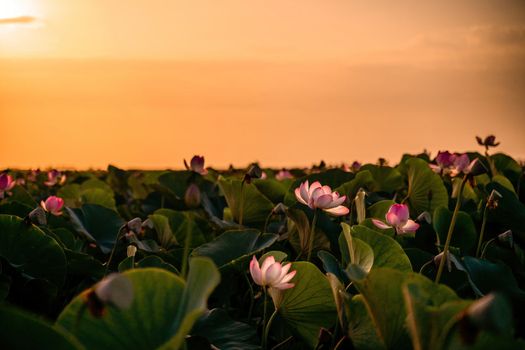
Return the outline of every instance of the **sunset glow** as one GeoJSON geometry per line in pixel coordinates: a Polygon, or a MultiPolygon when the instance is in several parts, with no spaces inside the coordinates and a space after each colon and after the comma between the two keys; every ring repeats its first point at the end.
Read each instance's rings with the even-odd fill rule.
{"type": "Polygon", "coordinates": [[[397,163],[404,151],[417,153],[427,149],[434,154],[453,145],[456,151],[478,150],[473,137],[493,133],[502,141],[500,150],[525,159],[525,65],[525,8],[521,1],[465,1],[442,4],[408,0],[394,5],[389,2],[306,1],[301,3],[265,1],[129,1],[124,9],[120,2],[48,0],[36,1],[2,0],[0,8],[0,114],[4,132],[0,142],[3,150],[0,167],[106,167],[109,162],[124,167],[164,168],[182,166],[182,160],[196,153],[205,155],[212,166],[227,167],[232,161],[241,167],[257,159],[265,166],[306,166],[323,159],[328,162],[374,161],[381,156],[397,163]]]}

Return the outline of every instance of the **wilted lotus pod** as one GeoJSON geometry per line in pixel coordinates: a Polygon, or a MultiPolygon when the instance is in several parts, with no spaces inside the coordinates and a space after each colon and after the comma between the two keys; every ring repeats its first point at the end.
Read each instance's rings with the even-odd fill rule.
{"type": "Polygon", "coordinates": [[[366,216],[366,207],[365,200],[366,192],[361,188],[360,188],[354,200],[355,202],[357,216],[357,220],[358,224],[360,224],[365,220],[366,216]]]}
{"type": "Polygon", "coordinates": [[[497,236],[498,241],[509,244],[510,248],[513,248],[514,244],[513,243],[513,235],[511,230],[508,230],[502,233],[497,236]]]}
{"type": "Polygon", "coordinates": [[[131,244],[132,245],[128,245],[127,250],[127,257],[133,257],[135,256],[137,251],[137,247],[135,245],[131,244]]]}
{"type": "Polygon", "coordinates": [[[184,199],[185,205],[189,208],[193,209],[199,207],[201,203],[201,195],[199,187],[195,184],[193,183],[188,186],[188,187],[185,192],[184,199]]]}
{"type": "Polygon", "coordinates": [[[28,214],[28,218],[30,222],[38,225],[45,225],[47,224],[47,220],[45,212],[45,210],[40,206],[33,210],[28,214]]]}
{"type": "Polygon", "coordinates": [[[511,331],[512,327],[512,309],[507,299],[503,295],[495,293],[490,293],[472,303],[465,312],[465,316],[471,324],[475,326],[479,330],[484,330],[499,334],[507,333],[511,331]]]}
{"type": "Polygon", "coordinates": [[[129,307],[133,300],[133,286],[128,277],[118,273],[112,273],[99,282],[92,288],[94,293],[103,304],[110,304],[120,309],[125,309],[129,307]]]}

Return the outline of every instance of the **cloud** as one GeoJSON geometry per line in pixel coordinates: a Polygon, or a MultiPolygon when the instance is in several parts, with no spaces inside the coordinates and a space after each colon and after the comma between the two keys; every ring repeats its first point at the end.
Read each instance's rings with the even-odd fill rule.
{"type": "Polygon", "coordinates": [[[471,28],[471,33],[472,37],[477,39],[482,42],[500,46],[520,46],[525,45],[525,26],[493,26],[477,27],[471,28]]]}
{"type": "Polygon", "coordinates": [[[0,18],[0,25],[3,24],[23,24],[32,23],[36,21],[36,19],[35,17],[27,16],[17,16],[19,17],[4,18],[0,18]]]}

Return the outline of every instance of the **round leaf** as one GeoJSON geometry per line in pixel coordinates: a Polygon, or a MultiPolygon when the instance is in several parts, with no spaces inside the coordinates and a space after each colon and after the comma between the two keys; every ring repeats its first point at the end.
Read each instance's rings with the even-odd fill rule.
{"type": "Polygon", "coordinates": [[[28,224],[18,217],[9,215],[0,215],[0,256],[7,260],[13,267],[22,273],[34,278],[39,278],[48,280],[58,286],[63,286],[66,271],[66,258],[63,250],[56,240],[48,236],[40,229],[32,224],[28,224]]]}
{"type": "Polygon", "coordinates": [[[313,264],[306,262],[297,262],[292,264],[291,270],[297,270],[296,274],[292,282],[295,283],[295,287],[284,291],[284,296],[279,311],[280,316],[295,335],[299,337],[311,348],[315,348],[317,342],[317,338],[321,327],[330,328],[336,320],[337,313],[330,285],[327,279],[313,264]]]}

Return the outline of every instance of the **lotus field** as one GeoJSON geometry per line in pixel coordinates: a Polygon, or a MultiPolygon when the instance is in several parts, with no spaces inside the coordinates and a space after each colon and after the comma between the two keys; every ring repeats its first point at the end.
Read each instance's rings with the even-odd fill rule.
{"type": "Polygon", "coordinates": [[[525,181],[523,164],[498,151],[495,137],[477,138],[479,153],[455,153],[443,150],[436,154],[404,155],[396,166],[380,159],[377,164],[317,165],[308,169],[266,169],[254,164],[245,169],[216,170],[206,166],[204,157],[198,155],[184,162],[186,170],[153,171],[123,170],[110,165],[106,171],[6,170],[0,174],[0,349],[386,349],[525,349],[525,181]]]}

